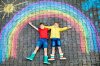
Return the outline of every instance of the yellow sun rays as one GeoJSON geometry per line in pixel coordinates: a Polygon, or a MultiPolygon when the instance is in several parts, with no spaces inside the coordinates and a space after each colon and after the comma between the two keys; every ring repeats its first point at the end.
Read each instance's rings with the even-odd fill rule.
{"type": "Polygon", "coordinates": [[[4,16],[3,14],[2,19],[4,19],[6,15],[7,14],[9,18],[9,14],[11,14],[12,12],[12,14],[16,11],[16,7],[20,5],[22,5],[26,3],[28,3],[28,1],[22,2],[17,4],[13,4],[17,1],[16,0],[12,1],[14,2],[8,3],[10,1],[7,0],[7,3],[5,3],[5,2],[1,0],[1,1],[3,4],[4,5],[0,5],[0,13],[3,12],[4,12],[4,16]]]}

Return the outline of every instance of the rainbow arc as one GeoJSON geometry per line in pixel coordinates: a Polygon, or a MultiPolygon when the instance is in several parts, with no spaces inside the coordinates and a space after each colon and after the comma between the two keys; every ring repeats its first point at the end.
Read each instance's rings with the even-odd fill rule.
{"type": "Polygon", "coordinates": [[[92,25],[92,21],[81,12],[79,10],[72,6],[66,3],[66,4],[61,2],[47,1],[38,1],[40,2],[33,3],[27,6],[20,11],[14,15],[14,16],[5,26],[2,30],[0,36],[0,61],[3,61],[9,58],[10,57],[17,58],[17,40],[19,36],[18,36],[20,32],[30,21],[37,20],[41,18],[48,18],[53,17],[57,18],[62,19],[66,22],[70,23],[76,30],[79,33],[80,37],[80,49],[82,53],[99,52],[100,50],[100,41],[98,37],[98,34],[93,24],[92,25]]]}

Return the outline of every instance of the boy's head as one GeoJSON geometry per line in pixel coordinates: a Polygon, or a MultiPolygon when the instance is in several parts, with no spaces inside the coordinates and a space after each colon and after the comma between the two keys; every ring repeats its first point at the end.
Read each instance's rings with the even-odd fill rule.
{"type": "Polygon", "coordinates": [[[44,29],[44,24],[42,23],[40,23],[39,26],[41,29],[44,29]]]}
{"type": "Polygon", "coordinates": [[[57,22],[55,22],[54,25],[55,27],[59,27],[59,23],[57,22]]]}

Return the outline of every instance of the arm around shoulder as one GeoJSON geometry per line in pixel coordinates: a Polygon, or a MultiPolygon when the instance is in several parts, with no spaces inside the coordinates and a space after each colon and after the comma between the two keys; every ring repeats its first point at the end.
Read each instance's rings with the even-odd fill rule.
{"type": "Polygon", "coordinates": [[[45,28],[51,29],[53,27],[51,26],[45,26],[45,28]]]}

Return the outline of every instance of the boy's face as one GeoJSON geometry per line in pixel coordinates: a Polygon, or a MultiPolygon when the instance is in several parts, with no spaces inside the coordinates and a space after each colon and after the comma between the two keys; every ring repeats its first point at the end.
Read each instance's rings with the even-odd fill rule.
{"type": "Polygon", "coordinates": [[[55,28],[56,27],[59,27],[59,23],[54,23],[55,28]]]}
{"type": "Polygon", "coordinates": [[[41,24],[40,27],[42,29],[44,29],[44,24],[41,24]]]}

